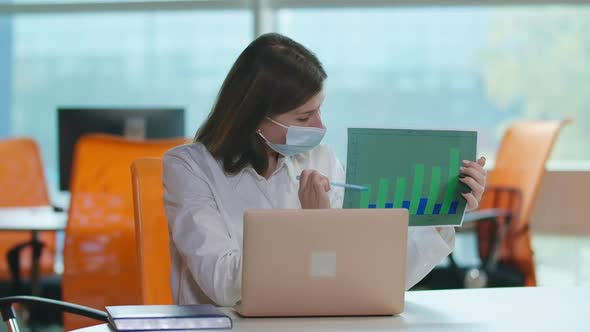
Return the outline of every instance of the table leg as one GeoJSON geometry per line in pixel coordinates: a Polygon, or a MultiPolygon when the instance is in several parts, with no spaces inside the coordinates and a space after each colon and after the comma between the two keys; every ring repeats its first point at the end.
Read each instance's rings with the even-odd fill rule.
{"type": "MultiPolygon", "coordinates": [[[[41,289],[39,280],[40,276],[40,261],[42,249],[42,245],[39,239],[38,231],[32,231],[32,251],[33,253],[31,271],[31,296],[41,296],[41,289]]],[[[37,307],[34,305],[32,303],[29,312],[30,317],[29,317],[31,324],[30,323],[31,332],[38,331],[38,325],[36,321],[37,307]]]]}
{"type": "Polygon", "coordinates": [[[41,296],[41,292],[39,280],[40,272],[40,258],[42,250],[42,245],[39,240],[38,231],[32,231],[33,255],[32,259],[31,276],[31,296],[41,296]]]}

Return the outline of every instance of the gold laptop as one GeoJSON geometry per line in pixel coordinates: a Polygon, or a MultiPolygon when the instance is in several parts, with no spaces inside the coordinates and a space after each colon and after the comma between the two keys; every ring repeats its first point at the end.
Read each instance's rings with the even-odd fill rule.
{"type": "Polygon", "coordinates": [[[404,307],[405,273],[409,214],[406,209],[326,209],[314,210],[288,209],[246,210],[244,219],[241,304],[235,308],[241,315],[249,317],[294,316],[390,315],[402,313],[404,307]]]}

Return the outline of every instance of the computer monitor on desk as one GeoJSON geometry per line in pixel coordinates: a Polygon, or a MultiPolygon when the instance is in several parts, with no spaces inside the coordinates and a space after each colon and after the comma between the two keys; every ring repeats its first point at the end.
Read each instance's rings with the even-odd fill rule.
{"type": "Polygon", "coordinates": [[[70,179],[74,148],[77,140],[84,134],[93,133],[103,133],[124,136],[131,139],[156,139],[163,138],[184,137],[184,109],[180,108],[99,108],[77,107],[59,107],[58,113],[59,159],[60,183],[60,190],[69,190],[70,179]]]}

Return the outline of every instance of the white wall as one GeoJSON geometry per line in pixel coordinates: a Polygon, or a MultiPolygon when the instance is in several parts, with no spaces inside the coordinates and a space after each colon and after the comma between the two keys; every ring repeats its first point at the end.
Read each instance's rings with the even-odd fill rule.
{"type": "Polygon", "coordinates": [[[531,228],[534,233],[557,234],[590,235],[590,171],[549,171],[546,176],[531,220],[531,228]]]}

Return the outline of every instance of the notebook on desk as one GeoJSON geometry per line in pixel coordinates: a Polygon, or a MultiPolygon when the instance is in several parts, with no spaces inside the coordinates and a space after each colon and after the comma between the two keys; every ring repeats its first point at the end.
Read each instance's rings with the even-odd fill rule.
{"type": "Polygon", "coordinates": [[[404,306],[407,236],[409,215],[407,209],[367,209],[273,210],[249,210],[245,212],[244,221],[241,303],[235,308],[238,313],[247,317],[374,315],[390,315],[402,313],[404,306]]]}
{"type": "Polygon", "coordinates": [[[143,331],[172,331],[176,332],[205,329],[209,330],[214,329],[232,329],[232,321],[230,317],[214,306],[209,304],[196,304],[194,305],[130,305],[108,306],[105,307],[112,330],[120,332],[143,331]]]}

